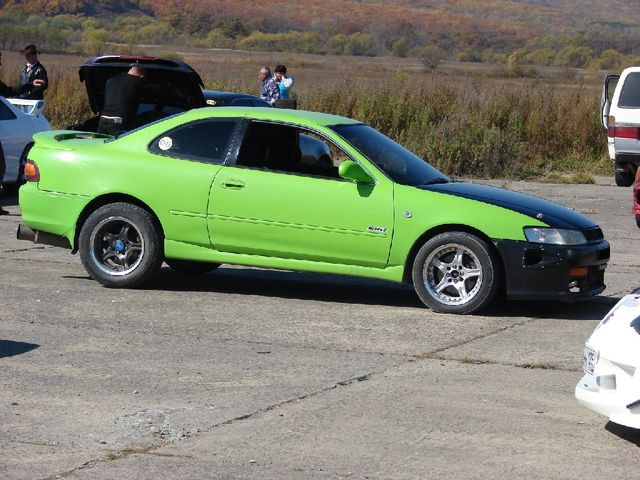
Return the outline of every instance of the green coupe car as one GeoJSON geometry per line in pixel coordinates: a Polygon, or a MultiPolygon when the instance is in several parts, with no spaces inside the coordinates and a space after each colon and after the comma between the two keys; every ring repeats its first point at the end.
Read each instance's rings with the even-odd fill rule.
{"type": "Polygon", "coordinates": [[[265,108],[224,107],[195,109],[157,121],[115,138],[90,132],[58,131],[38,133],[24,172],[28,181],[19,191],[22,220],[17,238],[79,250],[83,265],[92,277],[108,287],[135,287],[151,279],[164,262],[177,271],[201,273],[229,264],[368,277],[412,284],[422,303],[436,311],[465,314],[484,309],[501,290],[508,298],[565,299],[583,298],[602,292],[610,248],[597,225],[575,211],[538,198],[485,185],[453,181],[421,159],[366,124],[343,117],[311,112],[265,108]],[[300,135],[310,136],[326,144],[332,158],[318,161],[301,156],[300,135]]]}

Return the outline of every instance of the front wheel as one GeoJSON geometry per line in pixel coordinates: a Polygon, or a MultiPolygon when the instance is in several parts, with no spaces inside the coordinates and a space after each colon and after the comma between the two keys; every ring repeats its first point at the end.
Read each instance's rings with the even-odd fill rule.
{"type": "Polygon", "coordinates": [[[112,203],[99,208],[88,217],[81,229],[79,239],[80,257],[85,268],[90,275],[105,286],[125,288],[138,286],[146,282],[155,275],[161,265],[163,257],[163,238],[158,224],[149,212],[137,206],[126,203],[112,203]]]}
{"type": "Polygon", "coordinates": [[[446,232],[438,235],[428,240],[420,249],[414,261],[412,275],[415,290],[422,302],[436,312],[466,314],[478,311],[485,307],[491,302],[499,288],[501,272],[497,255],[485,241],[473,235],[463,232],[446,232]]]}

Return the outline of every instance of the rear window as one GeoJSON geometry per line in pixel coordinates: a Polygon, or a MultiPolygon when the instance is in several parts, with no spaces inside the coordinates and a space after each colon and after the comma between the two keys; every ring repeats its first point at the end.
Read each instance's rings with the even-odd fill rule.
{"type": "Polygon", "coordinates": [[[626,108],[640,108],[640,72],[631,72],[626,78],[619,97],[618,106],[626,108]]]}

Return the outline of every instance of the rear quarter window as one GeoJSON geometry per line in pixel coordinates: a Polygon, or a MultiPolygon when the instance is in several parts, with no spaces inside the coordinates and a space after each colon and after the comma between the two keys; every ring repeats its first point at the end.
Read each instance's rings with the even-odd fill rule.
{"type": "Polygon", "coordinates": [[[202,162],[220,164],[225,161],[237,121],[230,119],[213,119],[193,122],[173,129],[159,136],[150,144],[149,149],[152,153],[167,156],[202,162]]]}
{"type": "Polygon", "coordinates": [[[640,108],[640,72],[633,72],[628,74],[621,89],[618,106],[624,108],[640,108]]]}

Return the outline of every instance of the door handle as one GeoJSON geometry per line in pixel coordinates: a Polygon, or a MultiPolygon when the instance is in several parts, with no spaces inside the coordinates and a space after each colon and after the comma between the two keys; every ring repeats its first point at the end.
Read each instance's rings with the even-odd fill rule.
{"type": "Polygon", "coordinates": [[[223,180],[221,183],[222,188],[236,190],[240,190],[245,188],[245,184],[242,181],[234,179],[230,179],[226,180],[223,180]]]}

